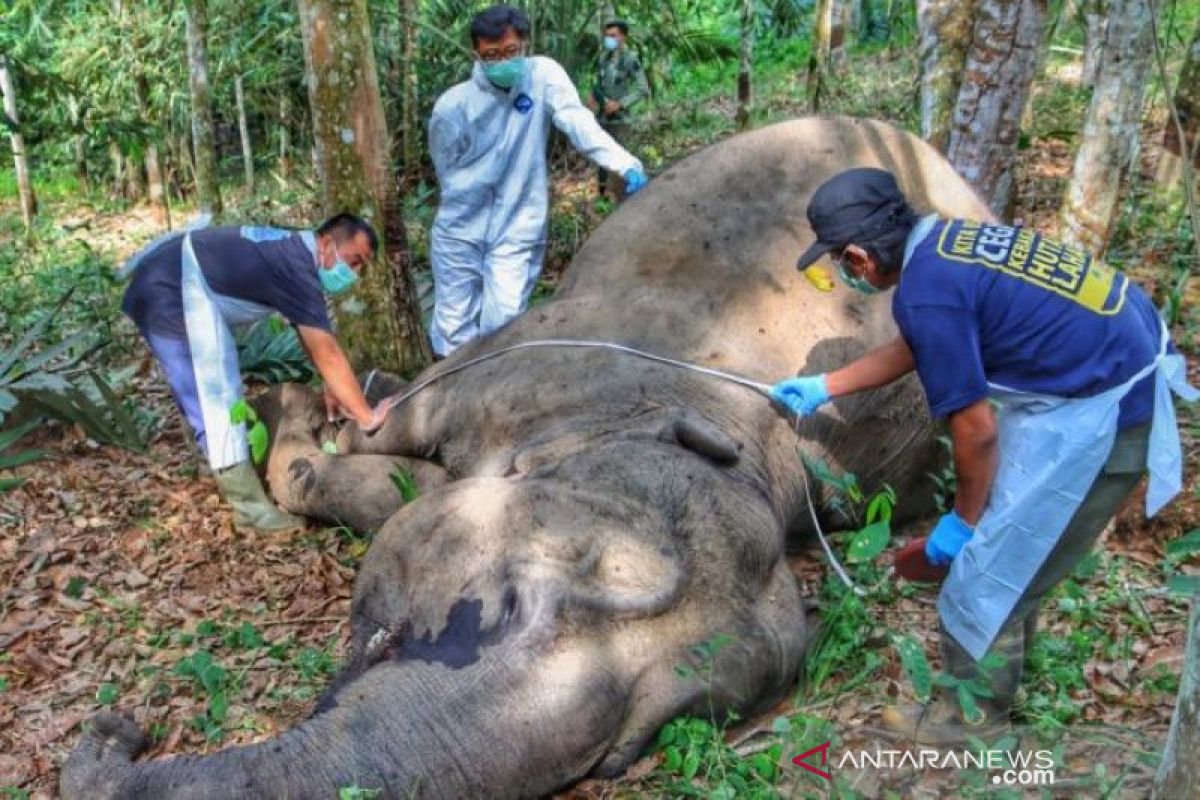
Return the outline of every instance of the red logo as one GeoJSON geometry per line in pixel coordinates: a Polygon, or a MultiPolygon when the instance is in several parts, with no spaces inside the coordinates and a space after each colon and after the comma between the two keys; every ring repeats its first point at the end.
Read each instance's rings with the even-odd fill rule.
{"type": "Polygon", "coordinates": [[[825,779],[831,781],[832,777],[830,773],[818,768],[807,762],[808,758],[818,753],[820,754],[820,765],[825,766],[827,762],[828,752],[831,742],[828,741],[792,758],[792,763],[809,771],[825,779]]]}

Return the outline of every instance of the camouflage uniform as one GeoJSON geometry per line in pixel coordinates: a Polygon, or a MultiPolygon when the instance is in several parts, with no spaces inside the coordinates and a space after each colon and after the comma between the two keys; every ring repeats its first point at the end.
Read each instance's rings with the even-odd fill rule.
{"type": "MultiPolygon", "coordinates": [[[[628,150],[628,138],[634,122],[629,108],[650,95],[649,85],[644,71],[636,55],[624,47],[612,51],[606,51],[600,57],[596,66],[596,76],[592,86],[591,95],[598,107],[596,114],[600,125],[620,144],[628,150]],[[609,115],[604,112],[605,102],[610,99],[617,100],[622,107],[614,114],[609,115]]],[[[624,196],[624,184],[620,177],[600,167],[598,174],[601,194],[605,193],[606,183],[618,200],[624,196]]]]}

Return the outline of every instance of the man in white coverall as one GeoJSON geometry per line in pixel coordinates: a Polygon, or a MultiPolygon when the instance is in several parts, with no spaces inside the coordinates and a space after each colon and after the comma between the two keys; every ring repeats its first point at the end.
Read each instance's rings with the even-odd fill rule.
{"type": "Polygon", "coordinates": [[[435,103],[429,129],[430,149],[442,192],[439,209],[433,226],[430,250],[435,289],[435,304],[430,332],[434,353],[444,357],[471,340],[496,330],[523,311],[542,267],[548,216],[548,172],[546,154],[550,122],[565,134],[576,149],[598,165],[625,177],[627,193],[633,193],[647,182],[641,164],[606,133],[580,101],[578,91],[562,67],[547,56],[526,56],[529,21],[519,9],[499,4],[476,14],[470,26],[476,59],[470,79],[450,88],[435,103]]]}

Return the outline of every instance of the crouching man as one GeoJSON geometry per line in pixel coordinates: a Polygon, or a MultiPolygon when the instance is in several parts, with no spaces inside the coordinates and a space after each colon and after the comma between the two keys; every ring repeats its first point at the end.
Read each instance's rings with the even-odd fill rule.
{"type": "Polygon", "coordinates": [[[332,332],[325,297],[349,290],[378,247],[377,235],[364,220],[349,214],[337,214],[312,232],[246,226],[204,228],[159,239],[135,255],[123,270],[132,277],[121,308],[136,324],[165,373],[176,402],[194,432],[199,448],[205,453],[225,500],[233,507],[235,526],[240,529],[280,530],[301,525],[302,520],[277,508],[268,498],[250,461],[245,426],[231,422],[231,408],[241,397],[241,378],[232,326],[248,324],[277,312],[295,326],[301,341],[325,383],[325,398],[330,417],[340,410],[365,429],[375,429],[382,419],[366,400],[349,363],[332,332]]]}

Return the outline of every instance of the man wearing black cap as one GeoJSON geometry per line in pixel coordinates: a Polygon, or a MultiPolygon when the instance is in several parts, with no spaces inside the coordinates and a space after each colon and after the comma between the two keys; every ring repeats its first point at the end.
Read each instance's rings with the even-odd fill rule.
{"type": "MultiPolygon", "coordinates": [[[[1034,631],[1039,601],[1079,562],[1148,468],[1147,513],[1155,514],[1181,488],[1181,455],[1170,391],[1192,400],[1200,394],[1185,383],[1186,366],[1169,345],[1165,327],[1148,297],[1125,276],[1084,253],[1017,227],[916,215],[889,172],[862,167],[837,174],[816,190],[806,214],[817,238],[796,264],[802,270],[827,254],[849,287],[868,294],[896,287],[891,306],[901,337],[834,372],[787,379],[774,386],[771,396],[803,418],[834,398],[882,386],[916,369],[933,417],[948,417],[957,482],[954,506],[897,568],[902,575],[925,580],[947,577],[938,600],[943,668],[961,682],[973,681],[989,693],[978,702],[983,718],[965,721],[996,729],[1005,722],[1019,684],[1025,648],[1034,631]]],[[[962,741],[968,732],[956,699],[947,694],[926,705],[885,709],[884,724],[929,745],[962,741]]]]}

